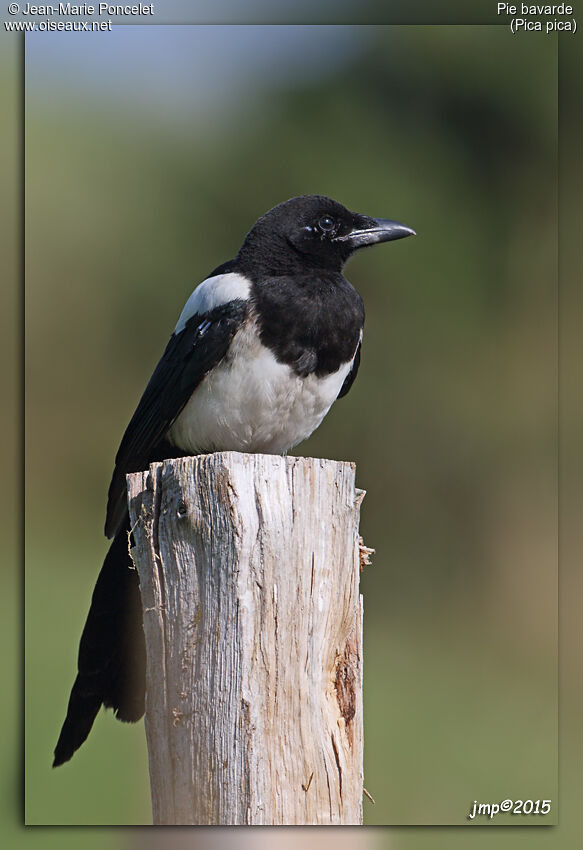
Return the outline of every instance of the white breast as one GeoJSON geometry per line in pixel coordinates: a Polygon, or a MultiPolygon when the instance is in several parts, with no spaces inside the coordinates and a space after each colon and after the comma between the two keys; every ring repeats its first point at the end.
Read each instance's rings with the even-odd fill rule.
{"type": "Polygon", "coordinates": [[[277,362],[272,353],[260,343],[254,322],[247,322],[235,335],[228,354],[218,366],[203,379],[168,432],[169,440],[182,449],[193,453],[226,450],[271,453],[282,453],[306,439],[318,426],[336,398],[351,367],[351,362],[344,364],[334,373],[323,378],[312,375],[305,378],[298,377],[289,366],[277,362]]]}

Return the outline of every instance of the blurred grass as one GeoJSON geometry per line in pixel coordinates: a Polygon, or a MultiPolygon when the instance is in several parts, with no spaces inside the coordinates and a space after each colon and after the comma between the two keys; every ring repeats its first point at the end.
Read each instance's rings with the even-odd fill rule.
{"type": "Polygon", "coordinates": [[[54,544],[37,552],[32,544],[27,550],[27,561],[41,564],[51,577],[47,583],[28,582],[26,589],[27,610],[26,629],[27,662],[25,684],[26,705],[36,707],[29,713],[26,728],[26,763],[25,823],[42,825],[65,823],[83,825],[101,824],[106,810],[108,825],[151,823],[149,796],[147,754],[145,749],[143,723],[127,725],[113,721],[111,712],[101,712],[96,721],[93,734],[87,743],[88,758],[91,765],[91,784],[85,781],[87,768],[58,771],[51,769],[53,738],[61,725],[68,695],[47,701],[47,692],[52,694],[55,681],[67,681],[76,665],[76,648],[70,639],[72,629],[81,632],[86,615],[81,600],[89,598],[92,590],[91,568],[103,555],[106,546],[99,543],[92,549],[79,542],[79,556],[73,572],[70,568],[71,547],[54,540],[54,544]],[[38,624],[51,619],[50,639],[38,643],[37,632],[38,624]],[[67,588],[68,598],[80,600],[79,606],[63,608],[63,588],[67,588]],[[134,777],[132,781],[123,781],[123,774],[129,768],[134,777]],[[120,770],[122,783],[115,779],[120,770]]]}
{"type": "Polygon", "coordinates": [[[357,210],[401,219],[417,229],[420,237],[358,256],[347,269],[367,306],[366,341],[360,378],[301,452],[357,460],[359,484],[367,489],[362,525],[366,542],[379,552],[365,575],[366,786],[378,802],[365,808],[368,823],[463,823],[472,801],[518,796],[556,797],[556,409],[556,41],[545,37],[511,41],[501,28],[371,28],[368,49],[336,76],[250,99],[235,117],[171,128],[154,127],[129,104],[124,112],[66,90],[50,100],[34,96],[47,69],[30,67],[27,97],[27,358],[26,811],[28,823],[146,823],[150,821],[143,727],[126,727],[103,715],[81,753],[61,771],[50,771],[50,758],[73,676],[78,640],[105,545],[101,533],[106,489],[117,442],[191,287],[238,248],[242,235],[260,213],[283,198],[303,192],[327,192],[357,210]]]}

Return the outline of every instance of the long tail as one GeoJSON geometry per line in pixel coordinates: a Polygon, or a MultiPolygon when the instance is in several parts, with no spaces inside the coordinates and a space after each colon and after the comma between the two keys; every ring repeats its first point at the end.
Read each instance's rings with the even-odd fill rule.
{"type": "Polygon", "coordinates": [[[91,605],[80,643],[78,658],[78,673],[70,695],[66,717],[54,753],[53,768],[69,760],[86,739],[101,705],[113,708],[118,719],[128,722],[135,722],[143,716],[144,712],[146,658],[138,577],[128,552],[127,522],[115,536],[104,562],[93,593],[91,605]]]}

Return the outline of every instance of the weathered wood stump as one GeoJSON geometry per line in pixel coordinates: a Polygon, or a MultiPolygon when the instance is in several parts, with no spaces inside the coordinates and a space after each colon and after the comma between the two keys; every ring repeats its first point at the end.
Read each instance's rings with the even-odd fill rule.
{"type": "Polygon", "coordinates": [[[355,465],[328,460],[226,452],[154,463],[148,471],[127,476],[134,545],[132,553],[140,578],[148,659],[146,726],[155,824],[358,824],[362,823],[363,764],[362,671],[362,600],[359,594],[359,511],[363,493],[355,488],[355,465]]]}

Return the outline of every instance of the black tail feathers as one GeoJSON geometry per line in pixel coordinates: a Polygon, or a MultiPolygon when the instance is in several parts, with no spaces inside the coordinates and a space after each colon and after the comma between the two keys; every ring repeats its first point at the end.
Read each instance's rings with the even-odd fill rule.
{"type": "Polygon", "coordinates": [[[123,526],[113,540],[96,583],[88,616],[81,639],[78,657],[78,672],[68,704],[67,714],[54,753],[54,767],[67,762],[87,738],[101,705],[113,708],[117,719],[133,723],[144,715],[145,683],[145,648],[138,578],[128,552],[127,526],[123,526]]]}

